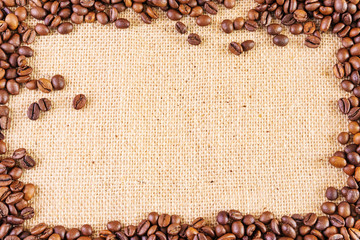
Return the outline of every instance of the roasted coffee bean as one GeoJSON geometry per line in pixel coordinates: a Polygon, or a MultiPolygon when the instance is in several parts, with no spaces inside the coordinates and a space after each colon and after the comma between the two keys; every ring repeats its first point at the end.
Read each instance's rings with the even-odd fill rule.
{"type": "Polygon", "coordinates": [[[273,39],[273,43],[278,46],[282,46],[282,47],[287,45],[289,41],[288,37],[284,35],[280,34],[278,35],[276,35],[273,39]]]}
{"type": "Polygon", "coordinates": [[[338,135],[337,139],[339,143],[344,145],[348,143],[350,139],[350,135],[346,132],[342,132],[338,135]]]}
{"type": "Polygon", "coordinates": [[[206,26],[210,24],[211,22],[211,18],[209,16],[205,15],[200,15],[202,16],[197,17],[196,21],[197,25],[202,26],[206,26]]]}
{"type": "Polygon", "coordinates": [[[321,41],[320,38],[317,37],[313,35],[308,35],[305,39],[305,46],[309,47],[310,48],[315,48],[319,47],[321,41]]]}
{"type": "Polygon", "coordinates": [[[21,167],[25,169],[29,169],[33,168],[36,164],[35,160],[30,156],[29,157],[28,155],[24,157],[19,160],[19,163],[21,167]]]}
{"type": "Polygon", "coordinates": [[[221,24],[221,28],[225,33],[229,33],[233,32],[234,28],[233,23],[231,20],[227,19],[226,19],[222,21],[221,24]]]}
{"type": "Polygon", "coordinates": [[[267,26],[267,33],[271,35],[277,35],[281,33],[282,31],[283,30],[281,25],[279,24],[269,24],[271,25],[267,26]]]}
{"type": "Polygon", "coordinates": [[[205,2],[204,6],[204,10],[208,13],[213,15],[217,14],[218,10],[218,7],[216,3],[211,1],[206,1],[208,2],[205,2]]]}
{"type": "Polygon", "coordinates": [[[20,148],[16,150],[15,150],[12,156],[12,157],[14,160],[18,160],[24,157],[25,157],[26,153],[26,149],[24,148],[20,148]]]}
{"type": "Polygon", "coordinates": [[[85,96],[86,95],[80,94],[78,94],[78,96],[77,94],[73,100],[73,108],[77,110],[79,110],[83,108],[86,104],[87,100],[85,96]]]}
{"type": "Polygon", "coordinates": [[[179,21],[175,24],[175,27],[176,31],[180,33],[181,34],[185,34],[187,32],[187,28],[186,25],[179,21]]]}
{"type": "Polygon", "coordinates": [[[37,120],[39,118],[40,114],[40,108],[38,104],[39,103],[32,103],[29,107],[27,113],[28,118],[32,120],[37,120]]]}
{"type": "Polygon", "coordinates": [[[47,79],[41,78],[37,81],[37,86],[39,90],[45,93],[48,93],[52,91],[53,89],[51,82],[47,79]]]}
{"type": "Polygon", "coordinates": [[[230,43],[228,48],[230,52],[236,55],[239,55],[244,51],[242,46],[240,46],[242,45],[236,42],[232,42],[230,43]]]}
{"type": "MultiPolygon", "coordinates": [[[[316,223],[317,219],[317,215],[314,213],[309,213],[305,215],[303,222],[304,225],[308,226],[312,226],[316,223]]],[[[334,159],[330,161],[338,160],[336,161],[340,162],[338,165],[341,165],[341,162],[340,160],[334,159]]]]}
{"type": "Polygon", "coordinates": [[[150,227],[150,222],[148,220],[145,220],[141,221],[137,228],[137,234],[140,236],[145,235],[148,230],[150,227]]]}
{"type": "Polygon", "coordinates": [[[256,31],[256,30],[258,27],[258,23],[256,21],[248,20],[247,20],[244,24],[245,29],[249,31],[256,31]]]}
{"type": "Polygon", "coordinates": [[[308,21],[310,22],[306,22],[304,25],[304,29],[303,30],[305,34],[310,35],[314,33],[316,29],[315,23],[311,21],[308,21]]]}
{"type": "Polygon", "coordinates": [[[240,17],[236,18],[233,22],[234,31],[235,30],[241,30],[243,27],[245,23],[245,22],[244,18],[240,17]]]}
{"type": "Polygon", "coordinates": [[[51,108],[51,101],[49,99],[45,98],[41,98],[41,100],[40,98],[38,104],[41,111],[49,111],[51,108]]]}
{"type": "Polygon", "coordinates": [[[248,40],[246,41],[245,41],[241,43],[241,48],[242,46],[243,51],[248,51],[252,49],[253,47],[254,49],[255,43],[253,40],[248,40]]]}
{"type": "Polygon", "coordinates": [[[190,45],[197,45],[201,44],[201,39],[199,35],[195,33],[191,33],[191,35],[190,33],[187,40],[190,45]]]}
{"type": "Polygon", "coordinates": [[[57,31],[61,34],[66,34],[70,33],[73,29],[73,25],[72,24],[68,22],[63,22],[65,23],[61,23],[57,28],[57,31]]]}
{"type": "Polygon", "coordinates": [[[81,234],[81,235],[86,236],[91,236],[93,234],[93,230],[91,226],[91,225],[86,224],[84,225],[80,228],[81,234]]]}
{"type": "Polygon", "coordinates": [[[296,23],[296,19],[294,18],[293,14],[287,14],[281,19],[281,23],[286,26],[291,26],[291,25],[296,23]]]}
{"type": "Polygon", "coordinates": [[[120,18],[115,21],[115,26],[120,29],[124,29],[129,28],[130,24],[130,23],[127,19],[123,18],[120,18]]]}

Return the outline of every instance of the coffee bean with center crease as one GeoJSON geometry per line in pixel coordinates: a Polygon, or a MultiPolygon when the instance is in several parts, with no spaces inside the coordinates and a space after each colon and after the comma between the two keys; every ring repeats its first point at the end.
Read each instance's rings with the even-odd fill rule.
{"type": "Polygon", "coordinates": [[[353,109],[352,107],[348,113],[348,116],[349,120],[353,121],[358,120],[360,119],[360,107],[354,107],[353,109]]]}
{"type": "Polygon", "coordinates": [[[296,19],[294,18],[293,14],[287,14],[281,19],[281,23],[286,26],[289,26],[296,23],[296,19]]]}
{"type": "Polygon", "coordinates": [[[187,32],[187,28],[185,24],[179,21],[175,24],[175,27],[176,31],[180,33],[181,34],[185,34],[187,32]]]}
{"type": "Polygon", "coordinates": [[[16,150],[15,150],[12,156],[12,159],[17,160],[21,159],[22,158],[26,155],[26,149],[24,148],[20,148],[16,150]]]}
{"type": "Polygon", "coordinates": [[[229,47],[230,52],[236,55],[240,55],[244,51],[242,46],[238,43],[236,42],[232,42],[230,43],[228,49],[229,47]]]}
{"type": "Polygon", "coordinates": [[[77,94],[73,100],[73,108],[77,110],[82,109],[86,104],[87,100],[84,94],[78,94],[78,96],[77,94]]]}
{"type": "Polygon", "coordinates": [[[27,155],[26,156],[22,158],[19,160],[19,164],[22,168],[26,169],[30,169],[34,167],[36,164],[35,160],[31,157],[31,156],[27,155]]]}
{"type": "Polygon", "coordinates": [[[150,227],[150,222],[148,220],[144,220],[140,222],[137,228],[137,233],[140,237],[141,236],[145,235],[148,230],[150,227]]]}
{"type": "Polygon", "coordinates": [[[37,120],[39,118],[40,114],[40,108],[38,104],[39,103],[32,103],[29,107],[27,113],[28,118],[32,120],[37,120]]]}
{"type": "Polygon", "coordinates": [[[344,114],[348,114],[350,110],[351,107],[350,102],[347,98],[342,98],[338,100],[338,106],[340,111],[344,114]]]}
{"type": "Polygon", "coordinates": [[[305,45],[310,48],[315,48],[319,47],[321,41],[320,38],[317,37],[313,35],[308,35],[305,39],[305,45]]]}
{"type": "Polygon", "coordinates": [[[258,27],[258,23],[255,21],[251,20],[247,20],[244,24],[245,29],[249,31],[256,31],[256,30],[258,27]]]}
{"type": "Polygon", "coordinates": [[[305,215],[303,222],[304,225],[308,226],[312,226],[316,223],[317,219],[317,215],[314,213],[309,213],[305,215]]]}
{"type": "Polygon", "coordinates": [[[211,1],[206,1],[208,2],[205,2],[204,6],[204,10],[208,13],[213,15],[217,14],[218,10],[218,7],[216,3],[211,1]]]}
{"type": "Polygon", "coordinates": [[[52,91],[53,89],[52,85],[50,81],[50,80],[42,78],[40,78],[37,82],[37,86],[39,90],[45,93],[48,93],[52,91]]]}
{"type": "Polygon", "coordinates": [[[340,79],[344,77],[345,73],[345,70],[342,64],[340,63],[336,63],[338,64],[335,64],[333,68],[333,72],[336,78],[340,79]]]}
{"type": "Polygon", "coordinates": [[[40,98],[38,104],[41,111],[49,111],[51,108],[51,101],[49,99],[45,98],[41,98],[41,100],[40,98]]]}
{"type": "Polygon", "coordinates": [[[201,39],[199,35],[195,33],[191,33],[191,35],[190,33],[187,40],[189,44],[193,45],[197,45],[201,44],[201,39]]]}

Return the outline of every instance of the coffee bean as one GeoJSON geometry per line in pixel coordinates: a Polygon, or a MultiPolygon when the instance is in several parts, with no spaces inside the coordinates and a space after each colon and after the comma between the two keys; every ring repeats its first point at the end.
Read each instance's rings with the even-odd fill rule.
{"type": "Polygon", "coordinates": [[[316,223],[317,219],[317,215],[314,213],[309,213],[305,215],[303,222],[304,225],[308,226],[312,226],[316,223]]]}
{"type": "Polygon", "coordinates": [[[19,164],[22,168],[26,169],[30,169],[34,167],[36,164],[35,160],[31,157],[27,155],[27,156],[24,157],[19,160],[19,164]]]}
{"type": "Polygon", "coordinates": [[[222,30],[226,33],[230,33],[233,32],[234,28],[233,23],[231,20],[227,19],[226,19],[221,22],[221,26],[222,30]]]}
{"type": "Polygon", "coordinates": [[[240,17],[236,18],[233,22],[234,31],[235,30],[241,30],[243,27],[245,23],[245,22],[244,18],[240,17]]]}
{"type": "Polygon", "coordinates": [[[351,106],[350,101],[346,98],[341,98],[338,102],[338,106],[340,111],[344,114],[345,114],[349,113],[351,106]]]}
{"type": "Polygon", "coordinates": [[[68,34],[73,30],[73,26],[72,24],[68,22],[63,22],[65,23],[61,23],[57,28],[57,31],[61,34],[68,34]]]}
{"type": "Polygon", "coordinates": [[[85,95],[82,94],[78,94],[78,96],[77,94],[73,100],[73,108],[77,110],[82,109],[86,104],[87,100],[85,96],[85,95]]]}
{"type": "Polygon", "coordinates": [[[243,51],[248,51],[252,49],[253,47],[254,49],[255,43],[253,40],[248,40],[241,43],[241,44],[243,51]]]}
{"type": "Polygon", "coordinates": [[[180,33],[181,34],[185,34],[187,32],[187,28],[186,25],[179,21],[175,24],[175,27],[176,31],[180,33]]]}
{"type": "Polygon", "coordinates": [[[45,98],[41,98],[41,100],[40,98],[38,104],[41,111],[49,111],[51,108],[51,101],[49,99],[45,98]]]}
{"type": "Polygon", "coordinates": [[[141,236],[146,234],[146,233],[150,227],[150,222],[148,220],[145,220],[141,221],[137,228],[137,234],[141,236]]]}
{"type": "Polygon", "coordinates": [[[294,18],[293,14],[287,14],[281,19],[281,23],[286,26],[291,26],[291,25],[296,23],[296,19],[294,18]]]}
{"type": "Polygon", "coordinates": [[[273,39],[273,43],[278,46],[286,46],[288,44],[289,40],[287,36],[280,34],[278,35],[276,35],[273,39]]]}
{"type": "Polygon", "coordinates": [[[26,149],[24,148],[20,148],[16,150],[15,150],[12,156],[12,157],[14,160],[18,160],[22,158],[26,155],[26,149]]]}
{"type": "Polygon", "coordinates": [[[37,82],[37,86],[39,90],[45,93],[48,93],[52,91],[53,89],[52,85],[50,81],[50,80],[42,78],[40,78],[37,82]]]}
{"type": "Polygon", "coordinates": [[[171,9],[167,11],[167,17],[172,20],[175,21],[177,21],[181,19],[182,18],[182,14],[176,10],[175,9],[171,9]]]}
{"type": "Polygon", "coordinates": [[[91,226],[91,225],[86,224],[84,225],[80,228],[81,234],[81,235],[86,236],[91,236],[93,234],[93,230],[91,226]]]}
{"type": "Polygon", "coordinates": [[[244,24],[245,29],[249,31],[256,31],[256,30],[258,27],[258,23],[256,21],[248,20],[247,20],[244,24]]]}
{"type": "Polygon", "coordinates": [[[344,145],[348,143],[350,139],[350,135],[346,132],[342,132],[338,135],[338,139],[337,137],[339,143],[344,145]]]}
{"type": "Polygon", "coordinates": [[[115,26],[120,29],[124,29],[129,28],[130,24],[130,23],[127,19],[123,18],[120,18],[115,21],[115,26]]]}
{"type": "Polygon", "coordinates": [[[32,120],[37,120],[39,118],[40,114],[40,108],[38,104],[39,103],[32,103],[29,107],[27,113],[28,118],[32,120]]]}
{"type": "Polygon", "coordinates": [[[214,15],[217,14],[218,10],[218,7],[216,3],[211,1],[207,1],[206,3],[205,1],[204,7],[205,11],[210,14],[214,15]]]}
{"type": "Polygon", "coordinates": [[[206,26],[210,24],[211,22],[211,18],[209,16],[205,15],[200,15],[202,16],[197,17],[196,21],[197,25],[202,26],[206,26]]]}
{"type": "Polygon", "coordinates": [[[35,30],[37,34],[41,35],[45,36],[43,35],[48,35],[50,33],[50,29],[45,25],[41,23],[37,23],[36,27],[35,25],[35,30]]]}
{"type": "Polygon", "coordinates": [[[271,35],[277,35],[281,33],[282,29],[282,28],[280,24],[269,24],[271,25],[267,26],[267,33],[271,35]]]}
{"type": "Polygon", "coordinates": [[[309,47],[310,48],[315,48],[319,47],[321,41],[320,38],[317,37],[313,35],[308,35],[305,39],[305,46],[309,47]]]}
{"type": "Polygon", "coordinates": [[[190,33],[187,40],[189,44],[193,45],[197,45],[201,44],[201,39],[199,35],[195,33],[191,33],[191,35],[190,33]]]}
{"type": "Polygon", "coordinates": [[[230,43],[228,48],[230,52],[236,55],[239,55],[244,51],[243,48],[239,43],[236,42],[232,42],[230,43]]]}

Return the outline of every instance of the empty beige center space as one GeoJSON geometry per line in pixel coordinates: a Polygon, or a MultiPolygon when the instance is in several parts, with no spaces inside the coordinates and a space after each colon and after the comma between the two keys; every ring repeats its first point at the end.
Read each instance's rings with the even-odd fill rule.
{"type": "Polygon", "coordinates": [[[33,205],[38,215],[27,224],[33,225],[40,222],[77,227],[84,223],[93,224],[96,229],[104,228],[106,221],[118,219],[124,224],[135,224],[151,210],[181,215],[186,222],[200,215],[213,223],[216,212],[225,209],[238,209],[244,213],[258,214],[264,210],[273,211],[277,216],[293,213],[319,212],[319,206],[324,200],[324,190],[329,186],[343,187],[345,177],[342,172],[329,166],[327,158],[342,147],[335,141],[337,133],[346,130],[346,118],[338,114],[336,100],[346,94],[338,88],[339,81],[332,76],[332,66],[335,62],[334,53],[340,43],[332,36],[324,34],[321,48],[307,49],[303,44],[304,36],[291,37],[288,45],[283,48],[273,46],[271,39],[263,30],[252,33],[240,31],[227,35],[219,30],[219,23],[224,19],[243,15],[250,5],[242,2],[232,11],[221,9],[219,15],[213,18],[213,25],[202,28],[195,26],[194,19],[184,19],[190,31],[199,33],[204,42],[199,46],[187,45],[186,36],[175,33],[173,21],[156,19],[152,25],[145,25],[136,18],[131,20],[132,28],[125,30],[94,24],[76,26],[75,31],[66,36],[54,35],[38,38],[33,47],[36,52],[31,61],[34,71],[34,78],[49,78],[55,74],[62,74],[68,83],[64,90],[48,94],[23,89],[20,95],[11,99],[13,126],[6,134],[10,150],[25,146],[37,161],[38,165],[24,174],[24,181],[36,184],[38,190],[33,205]],[[40,120],[32,121],[26,117],[27,106],[42,97],[48,97],[53,103],[53,110],[42,114],[40,120]],[[241,41],[252,39],[257,43],[254,49],[240,56],[231,55],[226,48],[231,41],[241,41]],[[88,97],[87,107],[77,112],[72,107],[72,98],[81,92],[88,97]]]}

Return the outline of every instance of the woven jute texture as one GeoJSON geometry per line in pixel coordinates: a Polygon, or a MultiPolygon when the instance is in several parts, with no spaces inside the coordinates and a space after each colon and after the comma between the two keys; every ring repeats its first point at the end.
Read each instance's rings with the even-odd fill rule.
{"type": "Polygon", "coordinates": [[[178,34],[173,27],[175,23],[163,17],[150,25],[142,24],[136,15],[129,10],[121,15],[129,18],[132,25],[128,30],[120,30],[111,25],[89,24],[77,26],[70,35],[62,36],[58,34],[39,38],[33,46],[37,52],[30,62],[34,68],[34,78],[49,78],[55,74],[63,74],[68,84],[64,90],[48,94],[23,89],[20,95],[11,99],[13,126],[6,134],[10,150],[24,146],[38,162],[36,168],[25,173],[23,180],[37,185],[37,195],[32,202],[38,214],[28,225],[44,222],[75,227],[85,223],[93,224],[96,229],[104,228],[108,220],[119,220],[124,224],[135,224],[150,211],[181,215],[186,222],[200,216],[213,223],[216,212],[225,209],[238,209],[244,213],[258,214],[265,210],[273,211],[277,216],[294,213],[319,212],[319,206],[325,200],[324,191],[328,186],[343,187],[345,175],[328,164],[328,157],[341,147],[335,140],[338,133],[346,130],[347,120],[337,111],[336,100],[346,95],[339,87],[339,81],[332,76],[332,68],[339,43],[335,36],[323,34],[321,48],[307,49],[303,44],[304,36],[290,36],[290,43],[284,48],[276,47],[263,29],[253,33],[238,31],[228,35],[219,30],[219,23],[226,18],[242,17],[254,4],[250,1],[242,1],[232,10],[220,9],[211,26],[201,28],[195,25],[194,19],[185,18],[189,31],[198,33],[204,41],[200,46],[190,46],[186,41],[187,36],[178,34]],[[42,97],[50,98],[53,104],[53,110],[42,114],[40,120],[32,121],[25,116],[28,105],[42,97]],[[240,56],[231,55],[226,48],[231,41],[241,42],[252,38],[257,43],[254,49],[240,56]],[[72,107],[72,98],[79,93],[85,94],[88,99],[87,107],[77,112],[72,107]]]}

